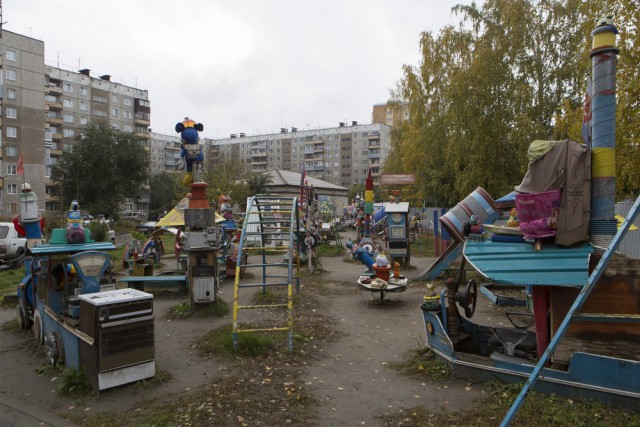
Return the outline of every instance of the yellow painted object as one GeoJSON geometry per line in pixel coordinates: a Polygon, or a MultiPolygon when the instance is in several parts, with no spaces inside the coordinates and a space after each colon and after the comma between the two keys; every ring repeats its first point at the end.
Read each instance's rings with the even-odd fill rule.
{"type": "MultiPolygon", "coordinates": [[[[615,215],[615,217],[617,221],[617,228],[619,229],[623,222],[624,222],[625,218],[620,215],[615,215]]],[[[634,231],[639,230],[637,229],[639,228],[634,225],[632,223],[628,230],[629,231],[634,231]]]]}
{"type": "Polygon", "coordinates": [[[592,178],[602,178],[615,176],[615,148],[594,148],[592,154],[592,178]]]}
{"type": "Polygon", "coordinates": [[[614,31],[603,31],[593,35],[592,42],[592,49],[596,49],[611,46],[615,46],[615,35],[614,31]]]}

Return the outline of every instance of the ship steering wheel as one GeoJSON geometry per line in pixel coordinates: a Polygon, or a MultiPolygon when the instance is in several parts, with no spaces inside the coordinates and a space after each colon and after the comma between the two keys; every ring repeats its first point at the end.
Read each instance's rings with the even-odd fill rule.
{"type": "Polygon", "coordinates": [[[476,280],[472,279],[468,281],[466,288],[464,292],[457,292],[455,298],[457,302],[464,310],[465,315],[467,318],[471,318],[475,311],[477,300],[478,291],[477,290],[477,285],[476,280]]]}

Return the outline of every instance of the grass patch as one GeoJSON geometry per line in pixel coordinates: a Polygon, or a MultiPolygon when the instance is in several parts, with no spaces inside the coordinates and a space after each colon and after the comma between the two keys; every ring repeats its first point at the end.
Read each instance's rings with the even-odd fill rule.
{"type": "MultiPolygon", "coordinates": [[[[621,426],[640,426],[640,414],[630,410],[597,402],[592,400],[573,399],[533,392],[530,393],[512,422],[511,426],[559,426],[598,427],[621,426]]],[[[388,416],[382,417],[386,426],[413,426],[420,427],[444,425],[474,426],[493,427],[499,424],[510,408],[522,388],[522,384],[509,385],[494,383],[487,383],[483,389],[487,397],[482,401],[478,402],[466,409],[451,412],[443,410],[429,410],[424,407],[417,407],[388,416]]]]}
{"type": "Polygon", "coordinates": [[[316,248],[316,252],[318,256],[339,256],[344,254],[345,250],[344,248],[336,245],[326,244],[321,244],[316,248]]]}
{"type": "Polygon", "coordinates": [[[73,397],[83,397],[93,393],[93,389],[88,379],[86,372],[83,368],[78,369],[64,366],[58,364],[54,365],[44,364],[36,370],[38,374],[49,377],[53,377],[57,382],[57,393],[63,395],[73,397]]]}
{"type": "Polygon", "coordinates": [[[14,334],[18,332],[22,329],[21,326],[20,321],[16,318],[13,319],[2,324],[0,327],[1,330],[7,332],[14,333],[14,334]]]}
{"type": "MultiPolygon", "coordinates": [[[[238,333],[238,343],[237,348],[234,348],[233,341],[233,332],[231,326],[225,325],[225,326],[215,329],[208,333],[202,338],[197,341],[196,348],[198,352],[201,356],[213,354],[228,357],[253,358],[265,356],[275,351],[278,347],[282,347],[283,343],[277,343],[283,339],[273,334],[267,335],[250,332],[238,333]]],[[[246,324],[241,328],[249,328],[246,324]]]]}
{"type": "Polygon", "coordinates": [[[407,360],[400,362],[395,362],[389,365],[403,374],[408,376],[428,379],[440,381],[452,378],[453,374],[450,368],[444,363],[437,359],[434,352],[427,348],[423,347],[410,352],[407,360]]]}
{"type": "Polygon", "coordinates": [[[138,389],[148,389],[160,385],[167,383],[174,377],[170,372],[162,370],[156,370],[155,374],[153,377],[141,380],[136,383],[135,387],[138,389]]]}
{"type": "Polygon", "coordinates": [[[168,316],[169,319],[185,319],[193,316],[210,317],[210,316],[217,317],[222,317],[228,315],[230,311],[228,303],[222,299],[218,298],[214,303],[205,307],[196,309],[193,313],[191,310],[191,306],[189,301],[185,301],[170,309],[168,316]]]}
{"type": "Polygon", "coordinates": [[[4,300],[4,296],[16,292],[19,284],[25,275],[24,267],[16,269],[11,269],[0,271],[0,301],[3,307],[9,307],[13,304],[5,303],[4,300]]]}

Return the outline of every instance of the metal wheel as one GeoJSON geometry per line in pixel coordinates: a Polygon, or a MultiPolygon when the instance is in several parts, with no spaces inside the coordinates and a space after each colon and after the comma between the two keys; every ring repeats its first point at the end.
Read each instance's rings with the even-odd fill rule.
{"type": "Polygon", "coordinates": [[[22,329],[28,329],[33,324],[29,316],[29,312],[25,298],[20,298],[17,306],[17,310],[18,318],[20,322],[22,329]]]}
{"type": "Polygon", "coordinates": [[[39,345],[44,343],[44,329],[43,320],[41,316],[40,311],[36,308],[34,311],[33,330],[36,341],[39,345]]]}
{"type": "Polygon", "coordinates": [[[56,331],[47,333],[44,341],[45,349],[45,356],[48,363],[53,366],[59,363],[62,364],[64,363],[64,349],[62,340],[60,335],[56,331]]]}

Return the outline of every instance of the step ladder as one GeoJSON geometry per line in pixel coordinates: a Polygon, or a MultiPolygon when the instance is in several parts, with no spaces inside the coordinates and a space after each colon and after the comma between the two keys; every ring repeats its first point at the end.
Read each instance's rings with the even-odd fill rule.
{"type": "Polygon", "coordinates": [[[614,318],[618,321],[640,322],[640,316],[632,314],[606,315],[601,315],[593,313],[581,313],[580,310],[596,284],[604,272],[608,263],[640,211],[640,196],[632,206],[626,218],[619,228],[613,239],[589,277],[576,298],[542,356],[507,413],[501,422],[500,427],[508,427],[522,405],[528,394],[535,384],[539,376],[543,374],[544,368],[551,356],[555,351],[560,340],[573,320],[591,320],[604,317],[614,318]]]}
{"type": "Polygon", "coordinates": [[[298,221],[298,197],[282,197],[275,195],[257,195],[249,199],[243,224],[238,250],[238,254],[247,253],[247,257],[237,257],[234,291],[233,320],[233,346],[237,348],[239,334],[249,332],[269,332],[288,331],[288,344],[290,353],[293,348],[293,281],[299,279],[298,274],[294,279],[293,272],[294,258],[298,259],[296,247],[297,241],[295,237],[298,221]],[[238,324],[240,310],[265,309],[269,311],[281,309],[286,309],[287,325],[267,328],[241,329],[238,324]],[[261,288],[264,293],[268,287],[282,287],[287,286],[287,303],[281,304],[244,305],[239,304],[240,290],[261,288]],[[252,280],[252,283],[240,283],[240,270],[250,272],[258,276],[258,272],[262,273],[260,282],[252,280]],[[267,262],[267,253],[281,255],[280,262],[267,262]],[[286,268],[286,275],[280,271],[273,272],[282,268],[286,268]]]}

